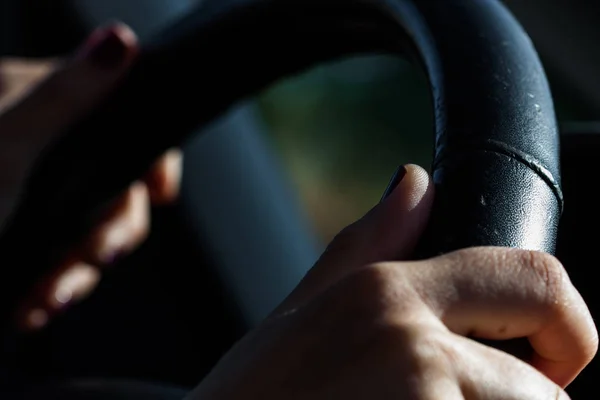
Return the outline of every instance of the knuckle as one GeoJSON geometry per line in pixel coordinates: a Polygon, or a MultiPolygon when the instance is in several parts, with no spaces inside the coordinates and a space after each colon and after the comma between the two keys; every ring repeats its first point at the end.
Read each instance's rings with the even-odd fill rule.
{"type": "Polygon", "coordinates": [[[358,241],[357,237],[358,235],[356,223],[347,226],[340,231],[333,239],[327,247],[325,253],[329,253],[334,252],[343,251],[354,248],[357,245],[358,241]]]}
{"type": "Polygon", "coordinates": [[[548,303],[553,304],[560,300],[563,296],[566,287],[565,283],[568,282],[568,276],[561,262],[553,256],[549,254],[535,251],[523,251],[520,255],[521,259],[526,267],[531,271],[535,273],[537,280],[542,284],[545,298],[548,303]]]}
{"type": "Polygon", "coordinates": [[[427,376],[433,379],[447,377],[453,374],[455,366],[459,363],[460,355],[451,342],[448,335],[443,331],[429,327],[412,326],[411,329],[404,329],[404,335],[407,339],[402,349],[395,349],[398,350],[407,351],[410,356],[409,363],[410,369],[415,372],[420,376],[427,376]]]}
{"type": "MultiPolygon", "coordinates": [[[[357,270],[342,280],[328,291],[319,304],[320,311],[330,315],[335,315],[336,326],[344,326],[345,331],[352,335],[367,336],[377,336],[390,334],[390,338],[396,338],[396,326],[404,321],[411,321],[410,317],[425,311],[420,302],[415,302],[416,297],[410,290],[406,290],[407,284],[403,282],[398,271],[397,265],[391,263],[370,265],[357,270]]],[[[383,342],[388,343],[384,338],[375,340],[375,343],[383,342]]]]}
{"type": "Polygon", "coordinates": [[[407,298],[407,293],[406,286],[399,277],[399,272],[398,267],[390,264],[380,263],[366,266],[352,274],[347,278],[344,286],[348,292],[348,297],[355,306],[370,315],[383,313],[406,302],[407,298]]]}
{"type": "Polygon", "coordinates": [[[145,239],[149,233],[149,217],[145,215],[131,217],[128,229],[129,233],[129,237],[134,246],[145,239]]]}
{"type": "Polygon", "coordinates": [[[130,231],[130,236],[132,243],[133,241],[132,245],[134,246],[145,240],[149,232],[148,225],[147,223],[136,223],[131,226],[130,231]]]}
{"type": "Polygon", "coordinates": [[[130,187],[125,200],[126,205],[123,210],[124,215],[123,216],[126,222],[129,236],[135,241],[146,236],[149,230],[150,219],[149,200],[148,190],[145,184],[140,183],[136,183],[130,187]]]}
{"type": "Polygon", "coordinates": [[[403,375],[410,375],[421,378],[425,376],[434,380],[453,376],[456,366],[460,364],[461,356],[447,330],[432,324],[420,322],[408,322],[389,319],[382,323],[372,324],[364,340],[375,345],[369,351],[375,355],[381,355],[380,361],[388,365],[394,370],[403,375]]]}
{"type": "MultiPolygon", "coordinates": [[[[377,343],[391,344],[399,340],[404,343],[411,338],[411,326],[415,325],[415,321],[431,321],[428,317],[430,316],[429,309],[422,301],[421,297],[411,287],[409,282],[395,263],[380,263],[367,266],[345,278],[340,286],[341,292],[336,293],[336,298],[343,302],[343,309],[349,323],[360,331],[367,331],[369,335],[377,335],[377,343]]],[[[419,336],[415,334],[415,338],[419,336]]]]}

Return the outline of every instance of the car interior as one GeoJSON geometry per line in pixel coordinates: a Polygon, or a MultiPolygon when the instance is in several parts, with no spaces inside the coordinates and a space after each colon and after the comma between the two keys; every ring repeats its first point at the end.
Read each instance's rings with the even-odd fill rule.
{"type": "MultiPolygon", "coordinates": [[[[370,55],[338,59],[288,78],[242,102],[185,142],[182,193],[175,205],[153,209],[152,232],[145,245],[110,271],[91,297],[52,323],[44,332],[24,340],[6,362],[26,372],[29,379],[38,382],[98,377],[156,382],[187,388],[195,386],[235,341],[264,318],[289,293],[315,261],[333,235],[377,203],[396,165],[412,161],[431,168],[432,114],[426,79],[404,60],[392,56],[370,55]]],[[[560,160],[565,207],[560,221],[556,253],[596,317],[600,311],[594,276],[596,235],[600,217],[593,194],[595,158],[600,150],[600,105],[600,54],[596,43],[600,36],[600,4],[584,0],[544,0],[544,4],[517,0],[503,0],[531,38],[541,58],[551,86],[560,132],[560,160]]],[[[50,3],[33,0],[5,0],[0,3],[0,57],[46,58],[67,56],[95,27],[113,19],[128,23],[143,41],[201,4],[220,0],[57,0],[50,3]]],[[[567,390],[574,399],[595,393],[594,379],[600,369],[596,359],[567,390]]],[[[207,99],[199,95],[198,108],[207,99]]]]}

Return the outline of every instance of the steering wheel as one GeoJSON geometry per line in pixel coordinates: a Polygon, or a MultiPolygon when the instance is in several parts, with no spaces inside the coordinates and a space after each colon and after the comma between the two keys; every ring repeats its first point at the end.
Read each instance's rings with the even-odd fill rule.
{"type": "MultiPolygon", "coordinates": [[[[432,218],[416,257],[425,257],[471,246],[504,246],[554,252],[558,225],[563,206],[559,166],[559,141],[552,99],[543,68],[527,34],[498,0],[224,0],[197,6],[196,10],[142,46],[141,56],[118,90],[99,108],[71,130],[45,154],[36,167],[20,205],[0,239],[0,250],[8,262],[18,259],[19,265],[39,266],[41,275],[91,224],[94,216],[119,192],[141,175],[163,151],[182,142],[200,126],[207,124],[237,102],[281,78],[297,73],[315,64],[350,54],[380,52],[404,54],[418,64],[428,77],[435,114],[435,138],[433,172],[436,194],[432,218]],[[208,101],[199,105],[189,100],[199,93],[207,94],[208,101]],[[35,246],[36,251],[22,253],[23,243],[35,246]],[[110,166],[102,162],[110,157],[110,166]]],[[[30,271],[10,283],[15,299],[31,281],[30,271]]]]}

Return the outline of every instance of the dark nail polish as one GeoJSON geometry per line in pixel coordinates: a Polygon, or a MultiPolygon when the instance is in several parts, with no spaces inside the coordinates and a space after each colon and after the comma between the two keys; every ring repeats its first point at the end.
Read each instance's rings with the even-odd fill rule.
{"type": "Polygon", "coordinates": [[[392,177],[380,201],[381,202],[391,195],[400,182],[402,181],[405,176],[407,171],[405,167],[401,165],[398,168],[392,177]]]}
{"type": "Polygon", "coordinates": [[[87,56],[92,63],[101,68],[108,69],[116,68],[124,62],[127,52],[127,48],[117,33],[113,30],[108,29],[102,36],[91,43],[91,49],[87,56]]]}

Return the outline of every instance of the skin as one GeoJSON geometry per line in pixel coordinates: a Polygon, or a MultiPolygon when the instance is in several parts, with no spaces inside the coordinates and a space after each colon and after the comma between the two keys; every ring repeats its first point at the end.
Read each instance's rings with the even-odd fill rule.
{"type": "Polygon", "coordinates": [[[188,396],[188,400],[289,399],[403,399],[553,400],[569,398],[563,390],[593,358],[597,350],[598,336],[588,309],[559,261],[548,254],[507,248],[473,248],[422,261],[384,261],[407,259],[427,221],[433,192],[427,173],[418,166],[407,166],[407,174],[391,196],[337,236],[320,259],[291,295],[260,325],[240,341],[220,362],[208,377],[188,396]],[[523,360],[475,341],[473,338],[500,340],[527,337],[535,352],[532,358],[523,360]]]}
{"type": "MultiPolygon", "coordinates": [[[[422,168],[409,164],[406,175],[388,198],[338,235],[299,285],[268,317],[229,351],[212,371],[187,398],[202,400],[294,399],[403,400],[455,400],[567,399],[564,389],[594,357],[598,346],[598,335],[587,307],[559,261],[546,253],[502,248],[473,248],[422,261],[410,261],[410,256],[428,220],[434,193],[430,178],[422,168]],[[534,351],[533,357],[524,360],[478,342],[473,338],[501,340],[527,337],[534,351]]],[[[129,51],[119,68],[97,70],[85,56],[90,50],[84,47],[74,59],[57,64],[30,64],[24,61],[5,61],[0,69],[4,76],[9,71],[34,77],[6,102],[0,118],[0,139],[12,152],[1,153],[4,215],[9,215],[27,176],[27,172],[41,150],[69,124],[83,115],[116,84],[135,56],[135,36],[125,26],[112,27],[129,51]]],[[[24,329],[40,329],[69,302],[81,300],[95,285],[110,253],[131,251],[147,236],[150,204],[168,202],[177,195],[182,158],[176,149],[164,155],[149,173],[131,186],[97,226],[52,274],[37,284],[18,312],[17,323],[24,329]]]]}
{"type": "MultiPolygon", "coordinates": [[[[126,26],[119,24],[98,29],[84,45],[69,60],[30,60],[10,58],[0,59],[0,157],[2,168],[0,175],[0,228],[4,223],[17,202],[29,171],[41,151],[59,136],[66,126],[81,118],[117,85],[121,76],[125,73],[137,55],[137,40],[135,34],[126,26]],[[124,50],[121,62],[112,68],[99,67],[88,57],[100,38],[113,33],[119,38],[124,50]]],[[[98,219],[96,226],[50,275],[44,278],[34,286],[17,311],[15,324],[22,330],[29,331],[42,328],[56,315],[87,296],[99,282],[103,270],[136,249],[148,235],[150,223],[150,207],[170,203],[177,198],[182,169],[182,153],[177,149],[171,149],[159,158],[146,176],[134,183],[110,206],[108,211],[98,219]]]]}

